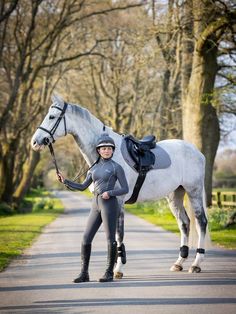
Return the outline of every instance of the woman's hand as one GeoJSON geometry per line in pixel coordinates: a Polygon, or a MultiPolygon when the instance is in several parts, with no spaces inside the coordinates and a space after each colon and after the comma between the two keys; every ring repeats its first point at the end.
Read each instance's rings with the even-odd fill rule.
{"type": "Polygon", "coordinates": [[[58,174],[57,172],[57,177],[60,182],[63,183],[64,183],[64,179],[65,180],[62,174],[59,172],[58,174]]]}
{"type": "Polygon", "coordinates": [[[109,192],[105,192],[100,196],[104,199],[109,199],[110,197],[108,193],[109,192]]]}

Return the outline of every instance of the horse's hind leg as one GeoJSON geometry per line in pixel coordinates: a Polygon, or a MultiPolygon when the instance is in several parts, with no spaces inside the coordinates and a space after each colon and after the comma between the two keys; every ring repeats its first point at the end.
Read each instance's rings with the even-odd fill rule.
{"type": "Polygon", "coordinates": [[[126,255],[125,246],[123,242],[124,234],[124,206],[123,202],[119,204],[121,208],[119,216],[117,222],[116,240],[117,242],[117,260],[116,265],[114,270],[115,278],[117,279],[121,279],[123,276],[123,269],[122,271],[123,266],[126,262],[126,255]]]}
{"type": "Polygon", "coordinates": [[[180,185],[173,193],[169,194],[167,198],[170,208],[176,219],[180,230],[181,236],[181,241],[179,257],[178,258],[174,264],[170,269],[172,271],[182,271],[183,267],[182,266],[185,260],[187,259],[189,251],[188,244],[189,235],[190,221],[183,204],[183,201],[185,192],[184,188],[180,185]]]}
{"type": "Polygon", "coordinates": [[[199,189],[195,190],[191,192],[188,192],[188,196],[191,203],[191,205],[194,211],[196,226],[197,231],[198,235],[198,241],[195,260],[189,270],[190,274],[195,272],[197,273],[201,271],[200,265],[202,262],[204,258],[205,250],[205,241],[207,226],[207,218],[205,212],[204,205],[205,207],[203,196],[203,191],[199,189]]]}

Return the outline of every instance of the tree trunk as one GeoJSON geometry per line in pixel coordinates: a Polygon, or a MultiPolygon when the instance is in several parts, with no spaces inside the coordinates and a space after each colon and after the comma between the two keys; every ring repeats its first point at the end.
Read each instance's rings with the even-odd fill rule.
{"type": "Polygon", "coordinates": [[[202,40],[202,28],[206,26],[207,20],[204,20],[204,13],[201,14],[201,9],[204,10],[204,6],[198,9],[197,19],[195,15],[194,30],[194,37],[199,39],[195,41],[195,47],[193,57],[193,61],[192,70],[188,86],[187,92],[182,104],[183,108],[183,138],[186,140],[195,144],[206,157],[206,168],[205,185],[207,201],[207,205],[211,205],[212,181],[213,164],[220,138],[220,134],[219,123],[216,111],[212,104],[212,100],[214,88],[215,79],[217,71],[217,46],[213,36],[211,38],[207,38],[199,50],[199,40],[202,40]]]}
{"type": "Polygon", "coordinates": [[[205,185],[207,200],[207,205],[211,205],[212,179],[213,165],[220,138],[220,134],[219,123],[215,108],[212,106],[211,101],[215,77],[214,70],[209,68],[209,63],[207,64],[203,57],[197,56],[199,57],[194,56],[194,63],[193,72],[191,76],[187,97],[185,102],[183,102],[183,138],[188,141],[196,145],[206,158],[206,166],[205,185]]]}
{"type": "Polygon", "coordinates": [[[18,206],[29,189],[30,187],[31,179],[33,175],[33,173],[40,159],[40,153],[32,150],[30,150],[30,155],[23,168],[23,175],[21,180],[13,196],[14,200],[14,205],[18,206]]]}
{"type": "Polygon", "coordinates": [[[14,190],[13,177],[14,179],[14,166],[16,154],[16,149],[18,141],[18,139],[14,139],[9,143],[5,143],[1,145],[1,154],[2,154],[0,162],[1,175],[0,180],[1,193],[0,196],[0,201],[7,202],[5,203],[11,204],[12,202],[12,197],[14,190]]]}

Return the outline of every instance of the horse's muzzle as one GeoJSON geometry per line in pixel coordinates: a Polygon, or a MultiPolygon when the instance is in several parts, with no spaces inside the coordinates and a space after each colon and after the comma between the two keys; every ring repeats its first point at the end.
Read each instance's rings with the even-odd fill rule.
{"type": "Polygon", "coordinates": [[[45,146],[49,145],[49,139],[44,138],[41,142],[40,140],[41,143],[40,143],[33,137],[31,140],[31,146],[34,151],[38,151],[42,150],[45,146]]]}

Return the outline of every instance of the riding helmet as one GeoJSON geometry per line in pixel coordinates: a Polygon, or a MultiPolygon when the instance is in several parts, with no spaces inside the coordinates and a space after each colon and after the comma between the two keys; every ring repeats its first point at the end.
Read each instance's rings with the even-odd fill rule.
{"type": "Polygon", "coordinates": [[[113,139],[106,133],[103,133],[99,138],[97,142],[96,149],[99,149],[97,148],[108,146],[113,148],[114,150],[115,148],[115,143],[113,139]]]}

